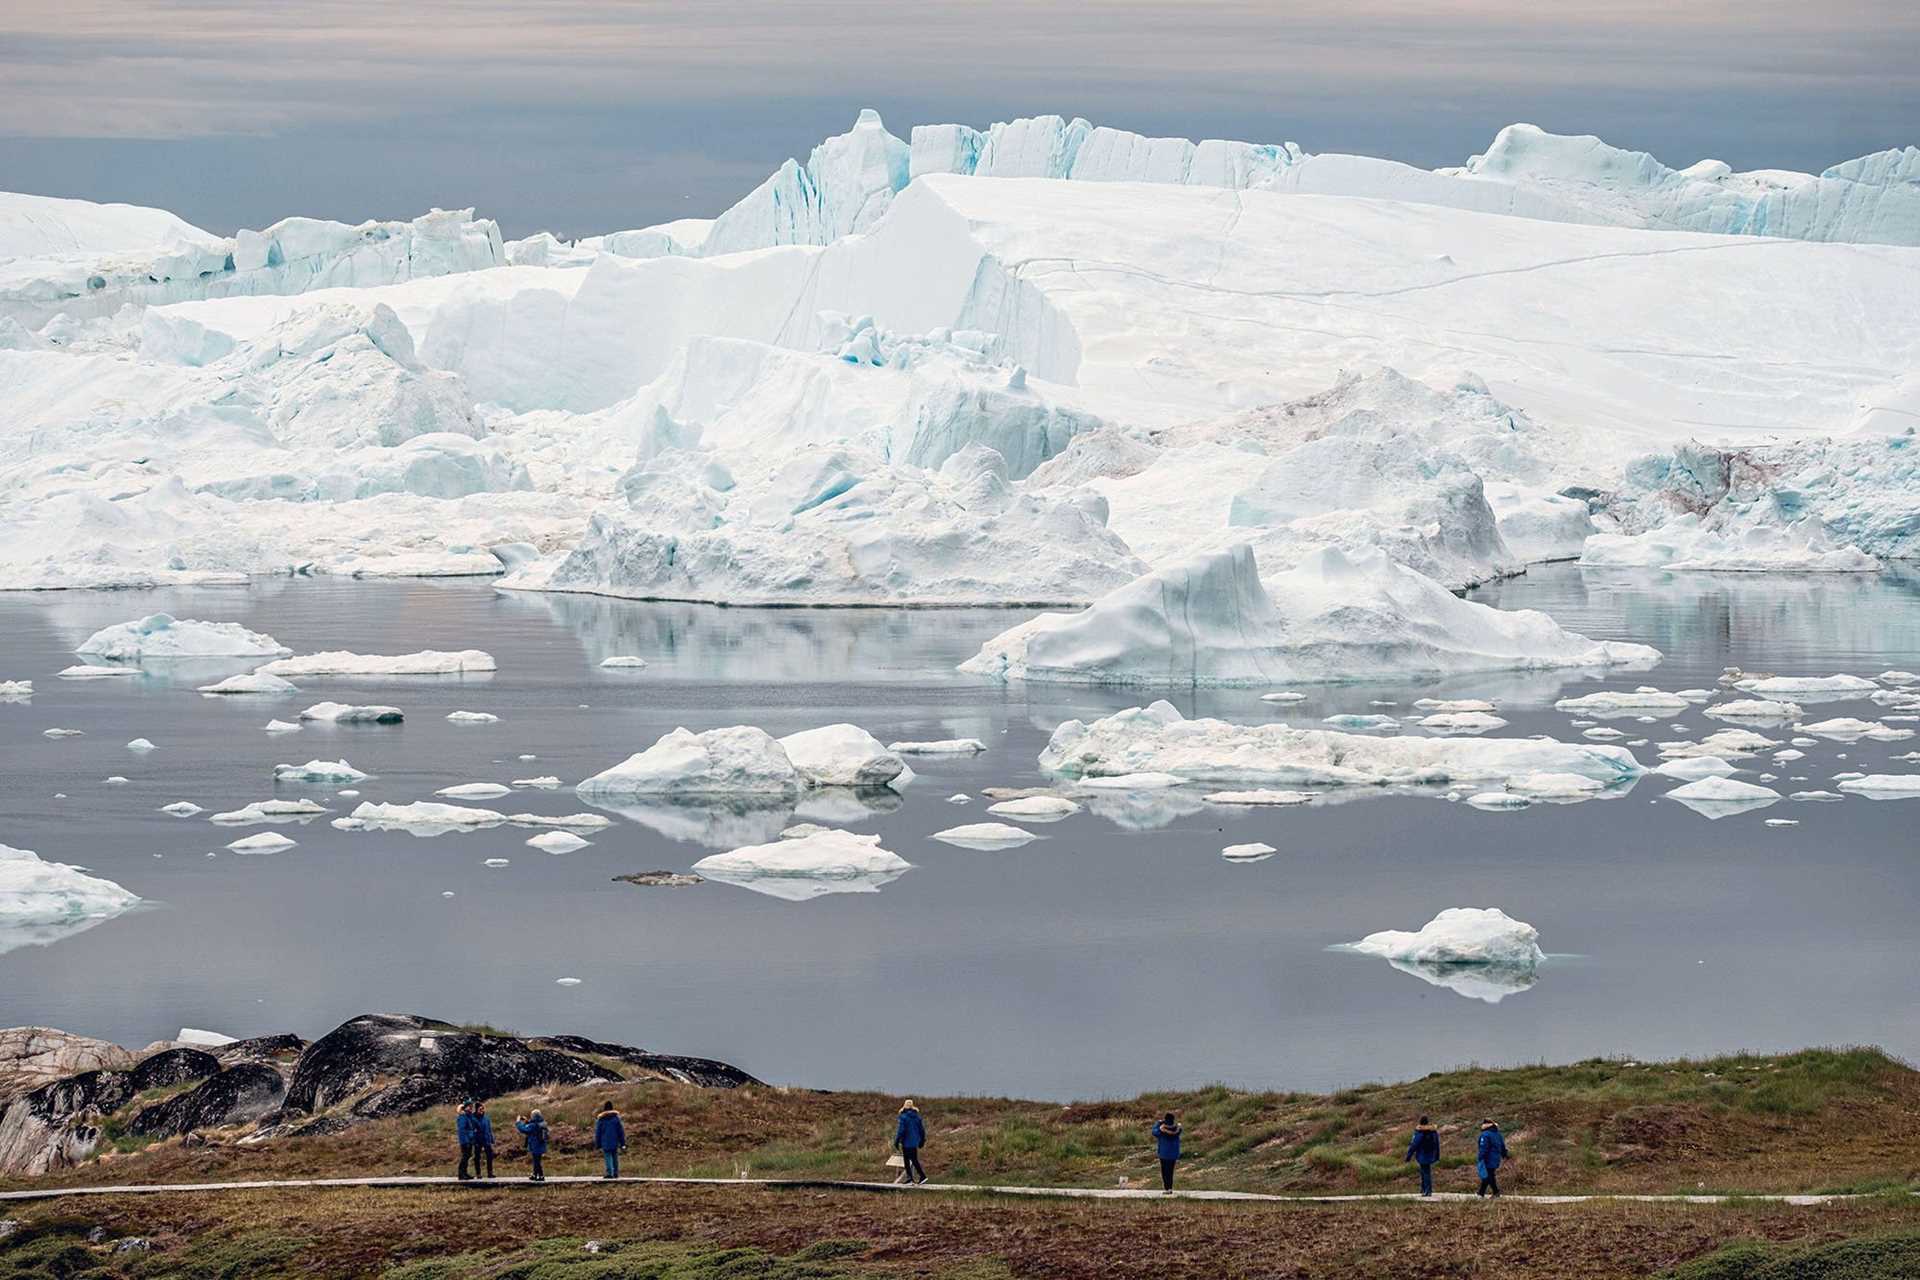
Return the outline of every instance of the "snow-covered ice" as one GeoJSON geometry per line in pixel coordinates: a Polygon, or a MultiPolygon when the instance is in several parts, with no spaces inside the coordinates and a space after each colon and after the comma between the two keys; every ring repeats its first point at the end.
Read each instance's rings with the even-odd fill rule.
{"type": "Polygon", "coordinates": [[[161,807],[159,811],[178,817],[193,816],[203,811],[202,807],[187,801],[177,801],[161,807]]]}
{"type": "Polygon", "coordinates": [[[345,651],[330,651],[278,659],[256,669],[256,673],[286,677],[342,675],[376,676],[464,674],[495,671],[496,667],[493,656],[481,650],[443,651],[428,650],[403,655],[366,655],[345,651]]]}
{"type": "Polygon", "coordinates": [[[1398,968],[1471,997],[1494,1002],[1532,985],[1537,967],[1546,957],[1539,946],[1537,929],[1494,908],[1447,908],[1417,931],[1388,930],[1371,934],[1340,949],[1387,959],[1398,968]]]}
{"type": "Polygon", "coordinates": [[[1686,709],[1690,705],[1685,697],[1648,686],[1642,686],[1634,690],[1607,690],[1556,700],[1555,709],[1565,712],[1594,715],[1622,715],[1650,711],[1672,712],[1686,709]]]}
{"type": "Polygon", "coordinates": [[[300,720],[334,723],[395,724],[403,722],[404,714],[399,708],[383,705],[356,705],[327,701],[312,705],[300,713],[300,720]]]}
{"type": "Polygon", "coordinates": [[[273,719],[263,727],[266,732],[275,733],[298,732],[302,727],[299,723],[273,719]]]}
{"type": "Polygon", "coordinates": [[[1260,842],[1251,842],[1230,845],[1221,849],[1221,856],[1232,861],[1253,861],[1262,860],[1271,856],[1277,852],[1276,847],[1260,842]]]}
{"type": "Polygon", "coordinates": [[[176,619],[166,613],[158,613],[96,631],[74,651],[80,655],[125,662],[172,658],[269,657],[291,653],[290,649],[263,633],[251,631],[236,623],[176,619]]]}
{"type": "Polygon", "coordinates": [[[916,741],[895,741],[887,745],[887,750],[900,755],[972,755],[984,752],[987,748],[981,740],[970,738],[916,741]]]}
{"type": "Polygon", "coordinates": [[[1743,699],[1707,707],[1704,712],[1707,716],[1720,719],[1787,722],[1800,719],[1804,709],[1797,703],[1764,699],[1743,699]]]}
{"type": "Polygon", "coordinates": [[[1161,772],[1146,772],[1130,774],[1084,778],[1076,785],[1082,791],[1134,791],[1157,790],[1184,785],[1188,780],[1175,775],[1161,772]]]}
{"type": "Polygon", "coordinates": [[[1719,819],[1770,805],[1781,798],[1780,793],[1770,788],[1728,777],[1713,776],[1686,783],[1666,793],[1666,798],[1676,800],[1710,819],[1719,819]]]}
{"type": "Polygon", "coordinates": [[[143,737],[130,740],[126,745],[127,749],[140,752],[149,752],[157,749],[156,745],[148,739],[143,737]]]}
{"type": "MultiPolygon", "coordinates": [[[[1458,733],[1480,733],[1504,727],[1510,722],[1498,716],[1480,711],[1440,712],[1427,715],[1416,722],[1420,727],[1458,733]]],[[[1587,736],[1604,736],[1590,730],[1587,736]]]]}
{"type": "Polygon", "coordinates": [[[226,847],[231,850],[245,854],[269,854],[293,847],[297,842],[286,836],[276,832],[263,832],[231,842],[226,847]]]}
{"type": "Polygon", "coordinates": [[[1735,688],[1767,698],[1784,697],[1817,701],[1869,696],[1878,690],[1873,681],[1843,673],[1825,677],[1801,677],[1779,676],[1744,678],[1736,681],[1735,688]]]}
{"type": "Polygon", "coordinates": [[[643,658],[631,655],[614,655],[603,659],[598,665],[603,668],[616,669],[643,669],[647,664],[643,658]]]}
{"type": "Polygon", "coordinates": [[[469,783],[454,785],[439,789],[434,794],[456,799],[483,799],[496,798],[510,793],[511,788],[505,785],[496,783],[469,783]]]}
{"type": "Polygon", "coordinates": [[[1501,792],[1480,792],[1467,797],[1466,803],[1478,809],[1493,811],[1513,811],[1530,807],[1533,802],[1529,796],[1509,791],[1501,792]]]}
{"type": "Polygon", "coordinates": [[[90,680],[134,676],[142,674],[137,667],[116,667],[87,664],[77,664],[65,668],[56,673],[59,678],[71,680],[90,680]]]}
{"type": "Polygon", "coordinates": [[[1055,822],[1079,813],[1083,806],[1060,796],[1028,796],[996,803],[988,807],[988,812],[998,816],[1033,822],[1055,822]]]}
{"type": "Polygon", "coordinates": [[[240,809],[213,814],[208,821],[225,825],[237,825],[303,819],[327,812],[324,806],[308,800],[285,800],[271,799],[252,803],[240,809]]]}
{"type": "Polygon", "coordinates": [[[780,742],[762,730],[749,726],[737,726],[696,733],[680,727],[659,738],[651,747],[606,770],[585,779],[576,786],[577,793],[587,798],[651,795],[680,796],[753,794],[791,797],[807,785],[780,742]]]}
{"type": "Polygon", "coordinates": [[[851,724],[841,723],[787,735],[777,741],[794,767],[806,780],[817,786],[844,786],[877,787],[893,782],[905,767],[904,762],[866,730],[851,724]]]}
{"type": "Polygon", "coordinates": [[[1010,824],[988,822],[962,825],[936,832],[931,838],[959,846],[983,850],[997,850],[1018,847],[1041,837],[1010,824]]]}
{"type": "Polygon", "coordinates": [[[1844,742],[1850,742],[1866,739],[1877,741],[1898,741],[1914,736],[1914,731],[1852,717],[1838,717],[1815,723],[1798,726],[1805,733],[1844,742]]]}
{"type": "Polygon", "coordinates": [[[496,825],[507,821],[507,816],[492,810],[430,802],[415,802],[404,804],[362,802],[347,817],[333,821],[332,826],[345,830],[403,830],[415,835],[429,836],[496,825]]]}
{"type": "Polygon", "coordinates": [[[498,721],[499,717],[493,713],[478,712],[467,710],[456,710],[448,713],[445,719],[451,723],[473,725],[494,723],[498,721]]]}
{"type": "Polygon", "coordinates": [[[290,682],[278,676],[256,672],[233,675],[211,685],[200,686],[197,691],[205,695],[246,695],[259,694],[274,695],[298,692],[297,687],[290,682]]]}
{"type": "Polygon", "coordinates": [[[790,900],[801,900],[833,892],[871,892],[910,869],[911,863],[880,846],[880,836],[830,829],[801,837],[745,847],[703,858],[693,864],[692,871],[707,878],[754,889],[790,900]]]}
{"type": "Polygon", "coordinates": [[[274,776],[277,781],[294,782],[310,782],[331,785],[344,785],[364,780],[370,775],[354,768],[344,760],[336,761],[316,760],[301,765],[279,764],[274,767],[274,776]]]}
{"type": "Polygon", "coordinates": [[[1920,797],[1920,774],[1870,774],[1851,778],[1837,784],[1840,790],[1875,798],[1901,797],[1920,797]]]}
{"type": "Polygon", "coordinates": [[[526,845],[551,854],[565,854],[589,846],[590,842],[568,831],[555,830],[533,836],[525,841],[526,845]]]}
{"type": "Polygon", "coordinates": [[[1729,776],[1740,771],[1726,760],[1713,756],[1688,756],[1664,761],[1653,769],[1654,773],[1689,781],[1708,778],[1729,776]]]}

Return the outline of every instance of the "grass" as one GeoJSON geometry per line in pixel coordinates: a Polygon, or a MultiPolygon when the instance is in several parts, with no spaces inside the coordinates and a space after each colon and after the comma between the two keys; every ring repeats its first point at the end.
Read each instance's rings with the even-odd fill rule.
{"type": "Polygon", "coordinates": [[[1920,1275],[1920,1232],[1902,1232],[1807,1246],[1787,1247],[1754,1241],[1739,1241],[1666,1272],[1666,1280],[1909,1280],[1920,1275]]]}

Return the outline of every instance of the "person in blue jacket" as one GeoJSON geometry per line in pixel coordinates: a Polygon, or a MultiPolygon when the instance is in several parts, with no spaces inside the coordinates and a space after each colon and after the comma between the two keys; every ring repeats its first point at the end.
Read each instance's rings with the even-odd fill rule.
{"type": "Polygon", "coordinates": [[[484,1101],[476,1099],[472,1104],[473,1168],[474,1176],[492,1179],[494,1175],[495,1138],[490,1119],[487,1115],[484,1101]],[[485,1173],[480,1172],[483,1158],[485,1163],[485,1173]]]}
{"type": "Polygon", "coordinates": [[[456,1133],[460,1152],[457,1173],[458,1180],[469,1180],[469,1162],[475,1155],[475,1138],[471,1102],[463,1101],[458,1107],[456,1115],[456,1133]]]}
{"type": "Polygon", "coordinates": [[[1421,1195],[1428,1196],[1432,1195],[1432,1169],[1440,1154],[1438,1129],[1429,1122],[1429,1116],[1422,1114],[1414,1128],[1405,1159],[1418,1162],[1421,1182],[1421,1195]]]}
{"type": "Polygon", "coordinates": [[[548,1146],[549,1128],[540,1111],[536,1109],[526,1116],[516,1118],[515,1127],[523,1135],[532,1166],[532,1173],[529,1180],[535,1182],[545,1182],[543,1158],[548,1146]]]}
{"type": "Polygon", "coordinates": [[[611,1100],[606,1100],[596,1117],[594,1135],[595,1146],[603,1155],[606,1179],[616,1179],[619,1175],[619,1154],[626,1146],[626,1137],[620,1114],[614,1107],[611,1100]]]}
{"type": "Polygon", "coordinates": [[[1173,1112],[1169,1112],[1150,1130],[1155,1139],[1163,1186],[1163,1193],[1170,1195],[1173,1189],[1175,1166],[1181,1155],[1181,1140],[1182,1130],[1173,1112]]]}
{"type": "Polygon", "coordinates": [[[926,1133],[924,1121],[913,1100],[907,1098],[899,1112],[893,1144],[903,1156],[903,1170],[895,1183],[926,1183],[927,1177],[918,1155],[925,1143],[926,1133]]]}
{"type": "Polygon", "coordinates": [[[1489,1119],[1483,1122],[1478,1141],[1477,1168],[1480,1180],[1478,1195],[1484,1196],[1489,1193],[1496,1198],[1501,1195],[1496,1176],[1501,1163],[1509,1158],[1505,1142],[1496,1122],[1489,1119]]]}

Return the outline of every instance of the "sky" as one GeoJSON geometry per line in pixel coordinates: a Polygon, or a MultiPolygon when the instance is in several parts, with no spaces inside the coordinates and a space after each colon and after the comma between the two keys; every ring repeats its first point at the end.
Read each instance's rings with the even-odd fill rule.
{"type": "Polygon", "coordinates": [[[1029,1],[677,0],[0,0],[0,189],[157,205],[219,233],[299,214],[355,221],[472,206],[514,238],[544,228],[569,237],[715,213],[871,105],[902,138],[917,123],[994,121],[1050,112],[1154,135],[1231,138],[1384,156],[1430,167],[1462,163],[1514,120],[1651,152],[1676,168],[1710,156],[1739,167],[1817,170],[1862,153],[1920,142],[1920,3],[1896,0],[1303,0],[1029,1]]]}

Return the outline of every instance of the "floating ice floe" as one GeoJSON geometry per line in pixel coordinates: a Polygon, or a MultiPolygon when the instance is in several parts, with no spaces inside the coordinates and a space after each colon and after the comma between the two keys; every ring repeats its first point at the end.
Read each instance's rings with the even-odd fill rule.
{"type": "Polygon", "coordinates": [[[1322,723],[1337,729],[1353,732],[1377,732],[1397,729],[1400,725],[1396,716],[1380,714],[1343,713],[1324,717],[1322,723]]]}
{"type": "Polygon", "coordinates": [[[510,865],[510,860],[505,858],[496,857],[483,860],[483,866],[490,868],[503,868],[510,865]]]}
{"type": "Polygon", "coordinates": [[[612,821],[602,815],[583,813],[568,815],[546,815],[522,813],[506,815],[506,821],[513,825],[578,830],[598,830],[612,825],[612,821]]]}
{"type": "Polygon", "coordinates": [[[1781,798],[1780,793],[1770,788],[1727,777],[1706,777],[1684,784],[1666,793],[1666,798],[1675,800],[1710,819],[1718,819],[1773,804],[1781,798]]]}
{"type": "Polygon", "coordinates": [[[1560,772],[1531,772],[1507,778],[1507,790],[1515,794],[1539,800],[1574,800],[1591,798],[1606,789],[1607,784],[1601,779],[1579,774],[1560,772]]]}
{"type": "Polygon", "coordinates": [[[1078,614],[1043,614],[990,640],[960,670],[1000,679],[1181,687],[1348,680],[1377,676],[1404,678],[1494,670],[1653,665],[1661,655],[1648,646],[1595,642],[1563,630],[1542,612],[1498,610],[1456,597],[1444,587],[1374,551],[1318,550],[1263,583],[1252,550],[1243,544],[1183,561],[1117,588],[1078,614]]]}
{"type": "Polygon", "coordinates": [[[1160,790],[1184,785],[1188,780],[1171,774],[1158,772],[1146,772],[1122,775],[1093,777],[1081,780],[1077,786],[1083,790],[1108,791],[1133,791],[1160,790]]]}
{"type": "Polygon", "coordinates": [[[7,680],[0,682],[0,701],[21,700],[30,698],[33,692],[33,683],[29,680],[7,680]]]}
{"type": "Polygon", "coordinates": [[[870,733],[856,725],[840,723],[787,735],[777,741],[794,768],[809,782],[817,786],[879,787],[892,783],[906,767],[899,756],[885,747],[870,733]]]}
{"type": "Polygon", "coordinates": [[[362,802],[346,817],[333,820],[332,825],[341,830],[401,830],[417,835],[430,836],[506,823],[508,817],[496,811],[430,802],[414,802],[405,804],[362,802]]]}
{"type": "Polygon", "coordinates": [[[76,866],[45,860],[32,851],[0,844],[0,955],[27,945],[45,945],[128,911],[142,901],[117,883],[88,874],[76,866]]]}
{"type": "Polygon", "coordinates": [[[336,723],[397,724],[405,720],[400,708],[382,705],[354,705],[327,701],[312,705],[300,713],[300,720],[336,723]]]}
{"type": "Polygon", "coordinates": [[[55,739],[84,736],[84,731],[61,727],[53,727],[43,731],[43,737],[55,739]]]}
{"type": "Polygon", "coordinates": [[[1625,738],[1626,734],[1622,731],[1608,726],[1596,726],[1584,729],[1581,733],[1583,737],[1599,741],[1607,741],[1625,738]]]}
{"type": "Polygon", "coordinates": [[[555,984],[570,987],[582,985],[583,980],[577,977],[566,976],[555,979],[555,984]]]}
{"type": "Polygon", "coordinates": [[[1252,787],[1264,785],[1371,785],[1492,781],[1539,773],[1568,773],[1590,778],[1605,786],[1629,782],[1644,771],[1626,748],[1532,739],[1411,736],[1379,737],[1275,724],[1241,725],[1215,719],[1188,719],[1164,700],[1087,723],[1073,719],[1059,726],[1038,759],[1047,772],[1078,778],[1153,771],[1170,773],[1193,781],[1252,787]]]}
{"type": "Polygon", "coordinates": [[[1870,774],[1848,779],[1837,784],[1841,790],[1875,798],[1897,798],[1920,797],[1920,774],[1870,774]]]}
{"type": "Polygon", "coordinates": [[[1741,678],[1734,682],[1734,688],[1767,698],[1785,697],[1803,701],[1822,701],[1867,696],[1879,690],[1873,681],[1846,673],[1823,677],[1770,676],[1741,678]]]}
{"type": "Polygon", "coordinates": [[[577,784],[576,791],[587,798],[641,795],[686,796],[754,794],[792,797],[806,784],[778,740],[754,726],[737,726],[696,733],[679,727],[660,737],[650,748],[577,784]]]}
{"type": "Polygon", "coordinates": [[[1533,926],[1510,918],[1500,909],[1448,908],[1416,932],[1392,930],[1374,933],[1340,949],[1387,959],[1396,968],[1468,997],[1495,1003],[1534,984],[1539,964],[1546,958],[1538,944],[1538,932],[1533,926]]]}
{"type": "Polygon", "coordinates": [[[1414,701],[1412,705],[1417,709],[1431,713],[1450,714],[1475,713],[1495,713],[1498,709],[1496,704],[1490,701],[1481,699],[1444,699],[1422,698],[1414,701]]]}
{"type": "Polygon", "coordinates": [[[527,845],[551,854],[565,854],[589,846],[590,842],[570,832],[557,830],[533,836],[525,841],[527,845]]]}
{"type": "Polygon", "coordinates": [[[1914,736],[1914,731],[1850,717],[1840,717],[1816,723],[1800,726],[1805,733],[1845,742],[1851,742],[1866,739],[1876,741],[1898,741],[1914,736]]]}
{"type": "Polygon", "coordinates": [[[247,695],[260,694],[271,695],[298,692],[296,686],[286,680],[274,675],[255,672],[235,675],[210,685],[199,687],[197,691],[205,695],[247,695]]]}
{"type": "Polygon", "coordinates": [[[158,659],[228,657],[270,657],[292,652],[270,636],[249,630],[236,623],[176,619],[166,613],[157,613],[140,619],[104,628],[94,633],[75,650],[79,655],[134,662],[158,659]]]}
{"type": "Polygon", "coordinates": [[[1270,857],[1278,851],[1275,847],[1261,842],[1252,842],[1226,846],[1221,851],[1221,857],[1233,861],[1257,861],[1270,857]]]}
{"type": "Polygon", "coordinates": [[[279,800],[275,799],[251,803],[241,809],[213,814],[208,821],[225,825],[235,825],[303,819],[327,812],[325,807],[309,800],[279,800]]]}
{"type": "Polygon", "coordinates": [[[1304,701],[1308,695],[1297,691],[1278,691],[1260,695],[1261,700],[1266,702],[1282,704],[1304,701]]]}
{"type": "Polygon", "coordinates": [[[1654,773],[1689,781],[1713,777],[1729,776],[1740,771],[1733,765],[1719,757],[1702,755],[1680,757],[1663,761],[1653,769],[1654,773]]]}
{"type": "Polygon", "coordinates": [[[1212,792],[1201,796],[1204,802],[1224,805],[1245,806],[1289,806],[1309,803],[1315,798],[1311,793],[1299,791],[1268,789],[1254,789],[1250,790],[1212,792]]]}
{"type": "Polygon", "coordinates": [[[1528,795],[1509,791],[1505,792],[1480,792],[1467,797],[1466,803],[1475,808],[1490,811],[1513,811],[1530,807],[1533,802],[1528,795]]]}
{"type": "Polygon", "coordinates": [[[1902,670],[1888,670],[1879,674],[1876,679],[1885,684],[1900,686],[1920,683],[1920,673],[1902,670]]]}
{"type": "Polygon", "coordinates": [[[204,1029],[181,1027],[173,1039],[175,1044],[206,1048],[217,1048],[239,1042],[236,1037],[204,1029]]]}
{"type": "Polygon", "coordinates": [[[1826,790],[1806,790],[1792,793],[1790,798],[1796,801],[1828,802],[1839,801],[1844,798],[1840,793],[1826,790]]]}
{"type": "Polygon", "coordinates": [[[1747,756],[1781,745],[1778,740],[1768,738],[1754,731],[1734,728],[1718,731],[1697,742],[1669,742],[1659,744],[1659,754],[1666,759],[1682,758],[1692,756],[1709,756],[1728,757],[1747,756]]]}
{"type": "Polygon", "coordinates": [[[137,667],[119,667],[79,664],[67,667],[56,673],[59,678],[73,680],[88,680],[135,676],[142,673],[137,667]]]}
{"type": "Polygon", "coordinates": [[[1687,709],[1689,701],[1680,695],[1648,686],[1643,686],[1631,691],[1607,690],[1556,700],[1554,708],[1563,712],[1600,715],[1623,715],[1652,711],[1673,712],[1687,709]]]}
{"type": "Polygon", "coordinates": [[[335,785],[342,785],[364,780],[372,776],[354,768],[344,760],[336,761],[312,760],[301,765],[277,764],[274,769],[274,776],[277,781],[306,782],[335,785]]]}
{"type": "Polygon", "coordinates": [[[1764,825],[1771,827],[1789,827],[1799,825],[1799,820],[1779,818],[1764,819],[1764,825]]]}
{"type": "Polygon", "coordinates": [[[173,816],[182,817],[193,816],[203,811],[202,807],[187,801],[177,801],[161,807],[159,811],[173,816]]]}
{"type": "Polygon", "coordinates": [[[1480,711],[1439,712],[1428,715],[1418,721],[1419,727],[1458,733],[1481,733],[1507,726],[1509,721],[1491,713],[1480,711]]]}
{"type": "Polygon", "coordinates": [[[264,731],[271,733],[299,732],[302,727],[299,723],[273,719],[263,726],[264,731]]]}
{"type": "Polygon", "coordinates": [[[983,753],[986,749],[985,744],[977,739],[964,738],[956,739],[921,741],[898,741],[888,744],[887,749],[895,754],[906,755],[969,755],[983,753]]]}
{"type": "Polygon", "coordinates": [[[987,811],[998,816],[1034,822],[1052,822],[1061,820],[1080,812],[1082,806],[1065,798],[1050,796],[1030,796],[1000,802],[990,805],[987,811]]]}
{"type": "Polygon", "coordinates": [[[128,750],[143,752],[150,752],[157,749],[156,745],[147,738],[136,738],[125,744],[128,750]]]}
{"type": "Polygon", "coordinates": [[[511,780],[512,787],[541,789],[546,790],[556,789],[562,785],[561,780],[556,776],[544,776],[511,780]]]}
{"type": "Polygon", "coordinates": [[[640,669],[646,667],[647,663],[644,659],[637,656],[627,655],[618,655],[605,658],[598,665],[603,668],[616,669],[640,669]]]}
{"type": "Polygon", "coordinates": [[[119,775],[112,775],[103,780],[108,785],[123,785],[127,784],[129,780],[127,777],[119,775]]]}
{"type": "Polygon", "coordinates": [[[1672,572],[1695,571],[1793,573],[1863,573],[1879,571],[1881,562],[1852,545],[1834,542],[1817,520],[1803,520],[1787,526],[1756,525],[1737,531],[1722,531],[1706,527],[1699,516],[1688,512],[1653,530],[1636,535],[1599,533],[1587,538],[1579,561],[1584,565],[1602,567],[1656,568],[1672,572]]]}
{"type": "Polygon", "coordinates": [[[828,829],[808,836],[745,847],[706,857],[693,864],[693,871],[705,877],[789,900],[802,900],[831,893],[871,892],[910,869],[910,863],[880,846],[880,837],[828,829]]]}
{"type": "Polygon", "coordinates": [[[486,724],[498,722],[499,717],[495,714],[462,710],[454,710],[445,717],[447,721],[457,724],[486,724]]]}
{"type": "Polygon", "coordinates": [[[1705,708],[1705,715],[1720,719],[1786,722],[1801,719],[1804,710],[1798,703],[1761,699],[1746,699],[1733,701],[1705,708]]]}
{"type": "Polygon", "coordinates": [[[232,851],[244,854],[269,854],[293,847],[297,842],[290,838],[276,832],[263,832],[231,842],[226,847],[232,851]]]}
{"type": "Polygon", "coordinates": [[[988,822],[958,826],[934,833],[931,838],[962,847],[991,851],[1018,847],[1042,837],[1006,823],[988,822]]]}
{"type": "Polygon", "coordinates": [[[511,787],[496,783],[471,783],[455,785],[438,789],[435,794],[454,799],[491,799],[510,793],[511,787]]]}
{"type": "Polygon", "coordinates": [[[317,676],[387,676],[460,674],[494,672],[497,668],[492,655],[480,650],[446,651],[427,650],[403,655],[366,655],[345,651],[328,651],[279,659],[256,669],[256,673],[288,677],[317,676]]]}

